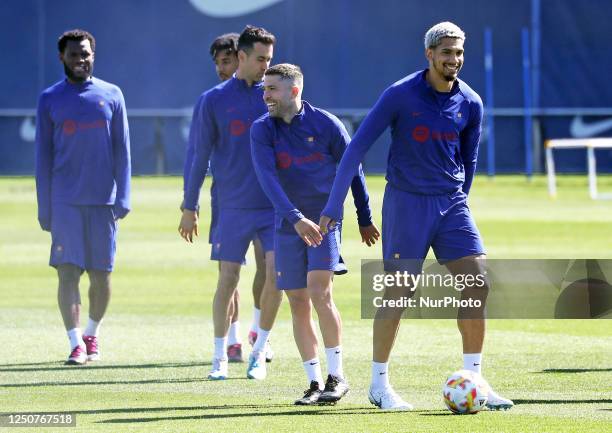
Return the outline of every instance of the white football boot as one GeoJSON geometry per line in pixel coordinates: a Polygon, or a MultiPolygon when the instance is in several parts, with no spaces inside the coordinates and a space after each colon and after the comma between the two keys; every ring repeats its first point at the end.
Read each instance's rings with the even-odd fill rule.
{"type": "Polygon", "coordinates": [[[370,388],[368,394],[369,402],[383,410],[404,411],[408,411],[413,409],[413,406],[405,401],[390,387],[385,387],[381,388],[370,388]]]}
{"type": "Polygon", "coordinates": [[[208,379],[213,380],[223,380],[227,379],[228,373],[228,359],[223,359],[213,358],[212,369],[208,375],[208,379]]]}

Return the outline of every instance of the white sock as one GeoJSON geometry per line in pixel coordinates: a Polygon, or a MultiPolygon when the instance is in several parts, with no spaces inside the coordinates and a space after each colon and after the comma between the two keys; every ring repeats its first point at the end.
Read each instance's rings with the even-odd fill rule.
{"type": "Polygon", "coordinates": [[[222,360],[226,360],[227,358],[227,353],[226,355],[227,347],[227,337],[217,338],[216,336],[214,339],[214,358],[222,360]]]}
{"type": "Polygon", "coordinates": [[[251,324],[251,332],[255,332],[256,333],[259,327],[259,326],[261,311],[260,309],[254,307],[253,314],[253,320],[251,324]]]}
{"type": "Polygon", "coordinates": [[[77,346],[84,346],[84,342],[82,337],[82,333],[80,328],[74,328],[67,331],[67,334],[69,338],[70,342],[71,349],[73,349],[77,346]]]}
{"type": "Polygon", "coordinates": [[[316,357],[303,363],[303,365],[307,375],[309,383],[313,381],[317,381],[321,390],[324,386],[324,381],[322,375],[321,366],[318,357],[316,357]]]}
{"type": "Polygon", "coordinates": [[[268,339],[271,330],[262,330],[264,329],[258,327],[257,332],[257,339],[254,345],[253,346],[253,351],[254,355],[256,355],[264,351],[265,349],[265,345],[268,339]]]}
{"type": "Polygon", "coordinates": [[[240,344],[241,343],[240,334],[240,324],[238,320],[236,321],[231,323],[229,330],[228,337],[228,345],[240,344]]]}
{"type": "Polygon", "coordinates": [[[88,336],[93,336],[97,337],[99,333],[99,328],[101,324],[103,319],[101,319],[97,322],[90,318],[89,317],[88,323],[83,335],[88,336]]]}
{"type": "Polygon", "coordinates": [[[328,368],[328,373],[339,378],[343,378],[342,351],[341,346],[330,348],[325,349],[328,368]]]}
{"type": "Polygon", "coordinates": [[[481,374],[482,353],[467,353],[469,354],[464,353],[463,355],[464,365],[464,369],[472,371],[481,374]]]}
{"type": "Polygon", "coordinates": [[[371,388],[386,388],[390,387],[389,380],[388,362],[382,363],[376,362],[372,362],[372,371],[371,388]]]}

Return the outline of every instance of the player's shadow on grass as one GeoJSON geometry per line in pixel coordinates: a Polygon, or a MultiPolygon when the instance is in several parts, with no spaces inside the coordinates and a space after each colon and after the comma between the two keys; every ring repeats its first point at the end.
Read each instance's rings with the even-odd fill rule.
{"type": "MultiPolygon", "coordinates": [[[[247,404],[230,404],[228,405],[212,405],[190,406],[182,406],[174,407],[170,406],[164,407],[136,407],[114,408],[101,409],[83,410],[74,410],[69,412],[79,415],[98,415],[102,414],[133,413],[186,411],[209,410],[242,409],[255,409],[279,407],[288,407],[288,404],[269,404],[265,405],[247,404]]],[[[31,413],[50,414],[54,414],[58,412],[42,412],[38,411],[31,413]]],[[[28,413],[27,411],[19,413],[28,413]]]]}
{"type": "MultiPolygon", "coordinates": [[[[18,383],[0,384],[0,388],[44,387],[53,386],[87,386],[110,385],[130,385],[153,384],[163,384],[186,383],[207,382],[211,381],[206,378],[183,378],[181,379],[155,379],[131,381],[120,380],[116,381],[93,381],[71,382],[46,382],[24,383],[18,383]]],[[[244,378],[229,378],[225,380],[248,380],[246,377],[244,378]]]]}
{"type": "Polygon", "coordinates": [[[611,372],[612,368],[569,368],[565,369],[544,369],[538,373],[575,373],[598,372],[611,372]]]}
{"type": "Polygon", "coordinates": [[[0,368],[11,367],[35,366],[50,365],[54,365],[58,363],[55,361],[48,361],[46,362],[26,363],[18,363],[0,364],[0,368]]]}
{"type": "Polygon", "coordinates": [[[131,407],[121,408],[97,409],[92,410],[72,411],[78,415],[94,415],[101,414],[124,413],[137,413],[177,411],[215,410],[238,409],[257,409],[279,407],[287,407],[287,404],[268,404],[264,405],[248,404],[230,404],[226,405],[207,405],[195,406],[163,407],[141,407],[129,408],[131,407]]]}
{"type": "MultiPolygon", "coordinates": [[[[135,407],[115,408],[84,410],[74,410],[70,412],[79,415],[99,415],[103,414],[134,413],[163,412],[194,411],[259,409],[258,410],[274,408],[295,408],[295,406],[289,403],[277,404],[235,404],[213,405],[189,406],[182,406],[174,407],[170,406],[162,407],[135,407]]],[[[348,411],[361,411],[368,414],[382,412],[372,406],[362,407],[345,407],[323,406],[313,406],[309,409],[302,409],[297,411],[301,413],[308,413],[312,410],[317,411],[332,411],[336,413],[348,411]]],[[[441,410],[413,410],[411,413],[438,415],[452,414],[449,412],[441,410]],[[433,412],[445,412],[443,413],[431,413],[433,412]]],[[[44,414],[46,412],[36,412],[44,414]]],[[[49,412],[50,414],[57,412],[49,412]]],[[[281,412],[283,414],[288,412],[281,412]]]]}
{"type": "Polygon", "coordinates": [[[447,410],[439,410],[437,411],[411,411],[414,412],[420,412],[419,415],[422,416],[455,416],[457,415],[447,410]]]}
{"type": "Polygon", "coordinates": [[[20,364],[0,364],[0,372],[11,372],[54,371],[88,369],[102,370],[125,369],[145,369],[168,368],[179,368],[202,367],[210,366],[211,362],[158,363],[136,364],[88,364],[82,367],[68,366],[64,365],[64,361],[59,362],[32,363],[20,364]]]}
{"type": "MultiPolygon", "coordinates": [[[[330,416],[379,415],[384,415],[388,416],[394,412],[382,411],[373,407],[361,407],[337,408],[333,406],[324,407],[320,406],[303,409],[296,409],[283,411],[263,412],[252,412],[248,413],[240,412],[183,416],[153,417],[123,418],[116,418],[95,422],[103,424],[142,423],[168,421],[205,420],[250,417],[299,416],[317,415],[315,416],[330,416]]],[[[242,409],[249,408],[265,409],[269,407],[277,407],[294,408],[294,405],[287,404],[285,405],[237,405],[232,407],[242,409]]],[[[210,410],[211,408],[222,409],[227,409],[232,408],[231,406],[202,407],[195,410],[210,410]]],[[[395,413],[400,414],[403,412],[396,412],[395,413]]]]}
{"type": "Polygon", "coordinates": [[[564,400],[552,399],[513,399],[513,401],[516,405],[523,404],[586,404],[591,403],[595,404],[602,403],[612,403],[612,399],[568,399],[564,400]]]}

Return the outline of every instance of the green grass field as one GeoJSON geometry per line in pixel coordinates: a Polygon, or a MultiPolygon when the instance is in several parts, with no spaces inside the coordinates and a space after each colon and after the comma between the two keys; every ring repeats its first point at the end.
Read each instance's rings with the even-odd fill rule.
{"type": "MultiPolygon", "coordinates": [[[[453,320],[408,320],[403,323],[391,362],[391,380],[396,390],[417,409],[408,413],[383,413],[368,403],[366,394],[370,372],[372,322],[360,319],[359,259],[380,257],[380,247],[369,249],[358,241],[352,205],[347,202],[343,254],[352,272],[335,280],[335,297],[344,321],[345,367],[352,389],[338,406],[299,408],[291,404],[307,385],[292,334],[288,305],[285,299],[271,338],[277,354],[264,383],[245,379],[246,364],[230,365],[231,381],[211,382],[206,380],[212,353],[211,302],[216,280],[216,264],[208,260],[209,248],[204,235],[193,245],[186,244],[177,233],[181,184],[180,178],[134,178],[133,185],[133,211],[120,225],[112,301],[101,332],[102,361],[82,367],[64,367],[68,344],[56,303],[56,274],[47,266],[50,238],[37,224],[34,186],[32,178],[0,178],[0,412],[76,412],[78,431],[94,432],[161,431],[175,432],[338,431],[523,432],[603,432],[612,430],[612,320],[489,320],[483,374],[498,391],[516,402],[511,412],[482,412],[474,416],[454,416],[444,409],[440,393],[445,376],[462,366],[460,339],[453,320]]],[[[585,177],[559,177],[559,199],[549,200],[542,176],[528,183],[521,177],[476,178],[470,203],[491,258],[612,258],[612,202],[589,200],[585,177]]],[[[250,288],[254,267],[251,259],[239,283],[244,340],[252,316],[250,288]]],[[[379,222],[384,178],[367,178],[375,217],[379,222]]],[[[600,178],[600,190],[612,190],[612,177],[600,178]]],[[[81,285],[85,312],[87,307],[86,284],[81,285]]]]}

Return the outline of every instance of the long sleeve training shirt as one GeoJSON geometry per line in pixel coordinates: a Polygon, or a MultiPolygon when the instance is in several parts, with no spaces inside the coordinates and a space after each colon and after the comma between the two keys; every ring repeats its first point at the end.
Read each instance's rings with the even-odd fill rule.
{"type": "Polygon", "coordinates": [[[258,209],[273,208],[257,181],[249,149],[250,143],[249,130],[252,122],[268,111],[263,99],[262,83],[256,83],[249,87],[245,81],[234,77],[203,93],[200,97],[194,110],[189,139],[194,151],[192,164],[185,182],[185,209],[195,210],[198,204],[200,191],[210,164],[215,176],[216,191],[219,208],[250,209],[258,209]]]}
{"type": "MultiPolygon", "coordinates": [[[[334,116],[303,101],[303,109],[287,124],[283,119],[271,117],[267,114],[254,122],[251,128],[251,149],[255,171],[263,189],[274,206],[276,215],[276,224],[279,228],[283,220],[293,225],[304,217],[303,213],[318,215],[327,201],[336,174],[337,166],[344,153],[350,138],[343,124],[334,116]]],[[[366,226],[372,224],[369,200],[363,173],[360,166],[352,178],[352,190],[357,212],[359,225],[366,226]]]]}
{"type": "Polygon", "coordinates": [[[75,84],[63,80],[43,91],[38,101],[36,139],[36,183],[38,206],[38,218],[44,230],[50,227],[52,202],[75,205],[113,205],[116,216],[120,218],[126,215],[130,208],[130,181],[131,171],[129,130],[124,99],[120,88],[95,77],[83,83],[75,84]]]}
{"type": "Polygon", "coordinates": [[[426,69],[408,76],[387,88],[362,123],[352,140],[341,162],[329,200],[322,214],[337,220],[341,215],[343,203],[351,180],[366,152],[387,127],[391,128],[392,140],[388,157],[386,180],[397,189],[424,195],[438,195],[460,190],[468,194],[470,189],[476,165],[483,113],[482,101],[476,92],[461,80],[457,79],[450,93],[436,92],[426,80],[426,69]]]}

